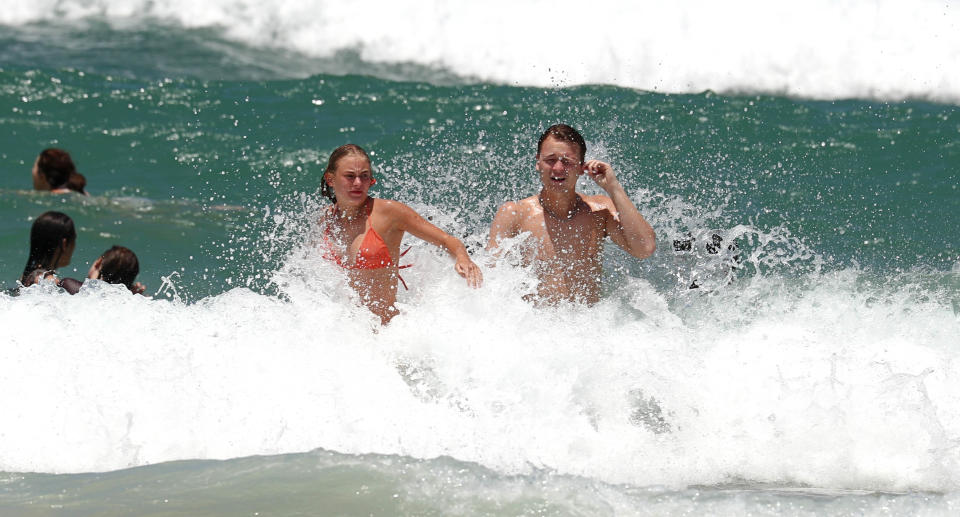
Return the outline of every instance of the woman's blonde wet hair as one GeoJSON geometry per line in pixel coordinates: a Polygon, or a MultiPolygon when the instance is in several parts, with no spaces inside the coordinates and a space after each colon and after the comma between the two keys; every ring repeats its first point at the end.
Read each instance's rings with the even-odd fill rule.
{"type": "Polygon", "coordinates": [[[362,148],[355,144],[345,144],[334,150],[329,157],[327,166],[324,173],[324,178],[321,187],[321,193],[336,204],[336,198],[332,188],[328,184],[326,180],[326,174],[334,174],[337,164],[339,160],[349,155],[360,155],[370,163],[370,159],[368,153],[362,148]]]}

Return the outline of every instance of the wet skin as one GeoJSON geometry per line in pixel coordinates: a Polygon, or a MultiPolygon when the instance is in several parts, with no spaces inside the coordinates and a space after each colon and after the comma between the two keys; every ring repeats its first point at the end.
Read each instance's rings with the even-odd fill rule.
{"type": "Polygon", "coordinates": [[[503,239],[526,233],[530,233],[529,245],[523,251],[524,263],[533,266],[539,280],[536,302],[549,304],[561,301],[570,301],[591,304],[599,301],[601,289],[603,239],[609,237],[619,246],[635,257],[645,258],[655,250],[655,234],[631,202],[608,164],[593,159],[581,164],[578,145],[552,137],[545,139],[536,159],[536,166],[542,185],[541,193],[521,200],[508,202],[501,206],[492,224],[487,248],[496,253],[503,239]],[[610,195],[585,196],[575,191],[577,179],[585,172],[610,195]]]}

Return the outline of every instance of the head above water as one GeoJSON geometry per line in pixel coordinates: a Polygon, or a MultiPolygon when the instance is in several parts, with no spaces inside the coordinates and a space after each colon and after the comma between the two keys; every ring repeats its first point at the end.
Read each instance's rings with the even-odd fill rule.
{"type": "Polygon", "coordinates": [[[85,177],[79,174],[71,157],[67,151],[55,148],[49,148],[42,151],[37,158],[32,172],[34,189],[39,190],[50,190],[67,189],[83,193],[86,183],[85,177]]]}
{"type": "MultiPolygon", "coordinates": [[[[371,163],[368,153],[362,148],[355,144],[345,144],[334,150],[329,157],[327,166],[324,173],[324,177],[321,187],[321,193],[336,204],[337,200],[332,184],[333,178],[336,172],[339,162],[343,159],[350,156],[361,158],[366,161],[367,166],[370,167],[371,163]]],[[[371,185],[375,183],[375,180],[371,179],[371,185]]]]}
{"type": "Polygon", "coordinates": [[[541,151],[544,143],[548,137],[551,137],[564,142],[568,142],[576,145],[579,150],[579,159],[581,163],[585,161],[586,147],[585,140],[579,132],[571,126],[564,124],[557,124],[548,128],[539,138],[538,143],[537,156],[539,157],[541,151]]]}
{"type": "Polygon", "coordinates": [[[132,290],[134,289],[134,283],[139,271],[139,264],[136,255],[129,249],[125,247],[115,245],[105,252],[100,258],[99,278],[104,281],[113,284],[121,284],[132,290]]]}
{"type": "Polygon", "coordinates": [[[21,280],[24,285],[28,285],[27,281],[31,273],[38,269],[49,271],[68,265],[76,244],[76,232],[74,224],[70,217],[60,212],[48,211],[39,216],[32,225],[30,235],[30,253],[21,280]]]}

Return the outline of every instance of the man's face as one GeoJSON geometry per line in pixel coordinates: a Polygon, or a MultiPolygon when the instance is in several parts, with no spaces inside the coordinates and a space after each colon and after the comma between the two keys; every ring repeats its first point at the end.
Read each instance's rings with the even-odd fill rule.
{"type": "Polygon", "coordinates": [[[570,191],[574,190],[578,179],[583,173],[579,147],[574,143],[561,140],[551,136],[544,140],[537,157],[536,167],[540,174],[543,186],[547,189],[562,191],[570,191]]]}

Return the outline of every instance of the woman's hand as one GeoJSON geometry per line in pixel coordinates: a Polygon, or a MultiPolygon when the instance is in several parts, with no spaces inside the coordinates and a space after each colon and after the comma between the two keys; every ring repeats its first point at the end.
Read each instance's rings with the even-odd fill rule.
{"type": "Polygon", "coordinates": [[[456,272],[465,279],[470,287],[475,288],[481,287],[482,283],[482,273],[479,267],[472,261],[468,258],[464,257],[458,259],[455,265],[456,272]]]}
{"type": "Polygon", "coordinates": [[[100,272],[102,267],[103,257],[101,256],[92,264],[88,271],[87,278],[92,279],[100,279],[100,272]]]}

